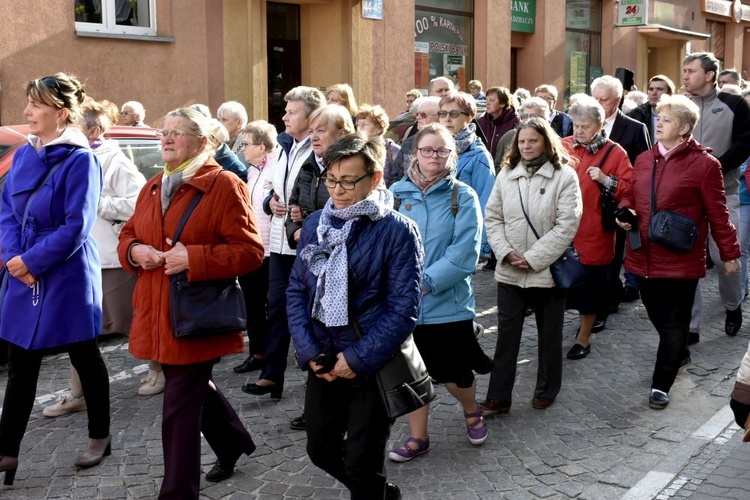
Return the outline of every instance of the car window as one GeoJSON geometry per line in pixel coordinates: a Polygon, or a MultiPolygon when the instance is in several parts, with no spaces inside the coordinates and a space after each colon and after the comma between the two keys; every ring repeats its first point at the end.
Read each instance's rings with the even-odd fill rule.
{"type": "Polygon", "coordinates": [[[161,151],[161,145],[159,140],[155,140],[132,138],[115,138],[124,154],[134,163],[147,180],[154,176],[154,175],[163,171],[163,165],[161,151]]]}

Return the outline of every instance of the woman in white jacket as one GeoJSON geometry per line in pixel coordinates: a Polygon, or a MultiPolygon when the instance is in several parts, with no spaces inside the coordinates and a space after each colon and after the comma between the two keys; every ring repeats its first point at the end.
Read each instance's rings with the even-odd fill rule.
{"type": "MultiPolygon", "coordinates": [[[[117,107],[106,101],[98,102],[87,98],[82,107],[82,119],[79,124],[102,168],[102,188],[96,221],[92,233],[98,247],[102,270],[103,295],[102,334],[117,333],[128,335],[133,314],[132,297],[137,277],[121,268],[117,254],[119,230],[133,214],[137,197],[146,180],[133,163],[124,154],[115,140],[104,140],[104,133],[116,121],[117,107]]],[[[86,411],[86,406],[78,375],[71,364],[71,392],[59,397],[55,403],[43,409],[43,414],[48,417],[55,417],[78,411],[86,411]]],[[[153,391],[154,385],[147,382],[143,379],[148,392],[153,391]]],[[[154,375],[157,384],[158,375],[154,375]]]]}
{"type": "Polygon", "coordinates": [[[493,191],[487,203],[485,223],[489,241],[498,261],[496,269],[498,316],[498,335],[494,363],[486,401],[480,403],[485,410],[504,414],[510,410],[520,342],[526,307],[534,304],[538,331],[538,370],[536,386],[531,404],[533,408],[544,409],[553,403],[561,387],[562,369],[562,333],[566,293],[556,287],[549,268],[572,242],[578,228],[582,213],[582,199],[576,171],[566,165],[567,157],[558,137],[545,119],[533,118],[518,126],[507,162],[498,174],[493,191]],[[536,237],[527,220],[527,215],[540,237],[536,237]]]}
{"type": "Polygon", "coordinates": [[[239,278],[245,299],[247,317],[252,319],[252,326],[248,326],[249,354],[246,360],[234,368],[234,373],[245,373],[260,369],[266,342],[268,325],[267,318],[267,301],[269,281],[270,229],[272,216],[264,212],[263,203],[267,194],[266,187],[271,181],[275,164],[281,150],[277,140],[277,132],[274,126],[263,120],[250,122],[243,130],[243,141],[240,147],[248,166],[247,175],[247,183],[258,229],[264,246],[264,259],[261,267],[239,278]]]}

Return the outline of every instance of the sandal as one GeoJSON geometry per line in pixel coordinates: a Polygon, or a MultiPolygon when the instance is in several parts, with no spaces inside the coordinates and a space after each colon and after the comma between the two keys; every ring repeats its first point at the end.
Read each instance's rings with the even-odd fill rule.
{"type": "Polygon", "coordinates": [[[477,418],[473,423],[467,423],[467,435],[469,442],[473,445],[480,445],[487,439],[488,433],[488,429],[484,420],[484,409],[477,403],[477,409],[471,413],[464,413],[464,419],[477,418]]]}
{"type": "Polygon", "coordinates": [[[401,447],[391,450],[388,455],[389,459],[396,462],[406,462],[411,460],[417,456],[426,453],[429,449],[429,438],[423,440],[413,437],[409,437],[401,446],[401,447]],[[416,449],[409,446],[409,442],[413,442],[417,445],[416,449]]]}

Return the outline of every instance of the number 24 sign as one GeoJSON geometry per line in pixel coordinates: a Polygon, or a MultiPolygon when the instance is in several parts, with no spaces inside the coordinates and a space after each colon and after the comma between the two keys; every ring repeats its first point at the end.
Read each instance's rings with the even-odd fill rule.
{"type": "Polygon", "coordinates": [[[648,0],[621,0],[619,4],[617,26],[634,26],[647,24],[648,0]]]}

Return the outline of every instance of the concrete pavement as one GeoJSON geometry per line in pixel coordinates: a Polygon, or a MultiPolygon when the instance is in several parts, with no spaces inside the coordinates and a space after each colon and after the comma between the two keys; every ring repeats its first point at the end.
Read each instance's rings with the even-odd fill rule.
{"type": "MultiPolygon", "coordinates": [[[[527,318],[520,355],[512,412],[487,418],[491,435],[482,447],[469,445],[460,408],[441,386],[430,414],[431,452],[404,464],[387,463],[389,481],[400,484],[406,499],[490,499],[573,498],[597,500],[628,498],[684,497],[689,491],[695,498],[716,498],[709,488],[732,468],[742,469],[748,448],[736,445],[740,437],[729,424],[725,408],[738,366],[747,346],[750,315],[745,315],[746,327],[733,339],[723,333],[724,312],[718,302],[715,275],[703,284],[705,319],[700,343],[692,348],[693,365],[679,376],[670,394],[671,404],[664,412],[648,409],[647,398],[658,338],[640,302],[622,305],[620,313],[611,317],[606,331],[594,336],[591,355],[580,361],[565,360],[563,388],[558,400],[548,410],[534,410],[530,404],[536,372],[536,336],[533,318],[527,318]],[[702,478],[698,476],[715,464],[714,470],[702,478]]],[[[71,465],[87,441],[85,413],[50,419],[41,416],[41,407],[69,385],[68,359],[62,354],[44,360],[38,388],[38,400],[23,443],[15,486],[0,488],[0,498],[155,498],[163,474],[160,435],[161,397],[139,397],[136,392],[146,364],[129,356],[125,338],[103,338],[102,343],[111,377],[113,452],[99,467],[78,471],[71,465]]],[[[349,498],[341,486],[310,463],[305,453],[306,434],[289,430],[288,421],[301,414],[304,394],[302,373],[295,368],[290,357],[284,396],[280,401],[247,395],[239,390],[243,382],[256,380],[258,374],[236,375],[230,369],[242,360],[242,356],[226,357],[214,370],[216,382],[236,407],[259,447],[251,457],[241,457],[235,475],[224,483],[203,483],[203,499],[246,499],[349,498]]],[[[475,277],[479,317],[486,330],[480,341],[489,355],[493,354],[496,333],[495,284],[491,272],[478,271],[475,277]]],[[[394,424],[390,443],[399,445],[409,434],[405,416],[394,424]]],[[[572,345],[578,317],[571,312],[566,317],[564,352],[572,345]]],[[[216,460],[204,441],[204,472],[216,460]]],[[[479,400],[485,397],[488,376],[479,376],[479,400]]],[[[0,374],[0,391],[4,391],[7,374],[0,374]]]]}

